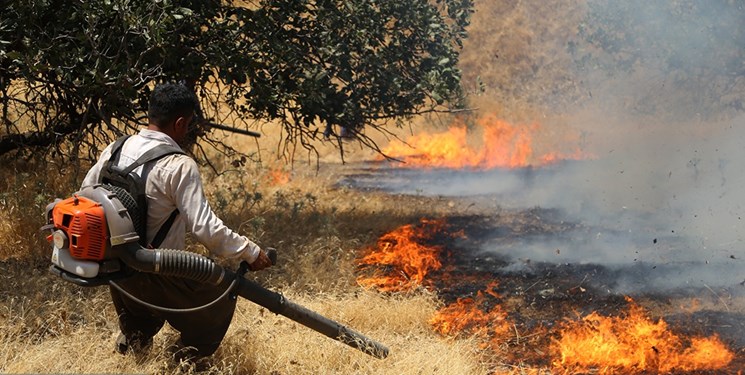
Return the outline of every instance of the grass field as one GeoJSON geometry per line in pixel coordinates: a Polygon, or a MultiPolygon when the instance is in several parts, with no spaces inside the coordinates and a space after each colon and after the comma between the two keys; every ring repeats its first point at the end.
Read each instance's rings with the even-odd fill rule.
{"type": "MultiPolygon", "coordinates": [[[[261,183],[256,187],[250,180],[267,181],[272,178],[257,170],[256,174],[211,176],[210,194],[215,207],[228,224],[266,246],[273,245],[280,250],[279,263],[275,268],[255,274],[257,280],[281,292],[294,301],[351,327],[389,346],[392,355],[383,361],[369,357],[244,300],[240,302],[231,328],[222,346],[202,370],[220,374],[241,373],[278,374],[301,373],[484,373],[478,362],[478,344],[467,339],[451,340],[436,334],[427,323],[438,305],[437,296],[425,290],[386,296],[356,286],[353,259],[381,233],[425,215],[436,214],[437,205],[404,204],[392,201],[390,197],[337,190],[324,184],[322,173],[310,170],[304,177],[298,171],[284,184],[261,183]],[[231,197],[217,196],[224,193],[223,184],[232,184],[231,197]],[[249,197],[247,202],[241,201],[238,196],[249,197]]],[[[0,373],[191,373],[196,370],[189,365],[176,363],[168,355],[168,348],[177,338],[177,334],[168,328],[157,335],[151,355],[140,358],[133,355],[121,356],[113,351],[113,342],[118,333],[117,320],[106,288],[88,289],[77,287],[57,279],[45,271],[49,250],[38,228],[42,225],[43,206],[54,196],[63,196],[76,180],[65,172],[64,183],[46,186],[46,177],[11,170],[4,176],[6,196],[2,230],[3,246],[0,316],[0,373]]]]}
{"type": "MultiPolygon", "coordinates": [[[[493,225],[519,233],[554,234],[538,214],[551,214],[537,207],[515,212],[501,208],[501,201],[466,202],[436,196],[392,194],[349,188],[336,184],[348,170],[333,146],[318,145],[319,155],[296,154],[293,161],[274,152],[281,137],[267,124],[260,142],[239,137],[225,138],[226,142],[261,159],[236,168],[218,155],[213,161],[220,173],[204,167],[203,178],[212,207],[230,227],[264,245],[279,249],[279,264],[249,277],[297,302],[389,346],[391,354],[384,361],[369,357],[246,301],[240,301],[232,325],[219,351],[199,366],[174,360],[169,351],[179,336],[168,326],[156,336],[151,352],[143,356],[116,354],[113,346],[119,328],[106,288],[79,288],[48,274],[50,247],[39,229],[44,223],[43,211],[48,202],[76,191],[88,166],[57,165],[52,161],[3,160],[0,169],[0,373],[319,374],[556,374],[573,372],[552,369],[548,358],[535,367],[524,365],[522,356],[551,357],[532,342],[549,343],[554,337],[541,330],[518,332],[518,325],[511,326],[511,337],[495,348],[474,335],[442,335],[433,328],[431,317],[447,303],[438,291],[421,287],[406,292],[382,293],[359,286],[357,260],[385,233],[424,218],[461,218],[491,209],[493,225]]],[[[602,156],[614,157],[626,151],[634,157],[619,164],[637,188],[654,188],[674,174],[630,176],[634,166],[665,161],[652,158],[645,160],[629,150],[664,149],[657,144],[670,143],[682,150],[713,132],[716,121],[741,115],[745,82],[741,69],[742,51],[729,47],[741,40],[735,9],[721,1],[721,12],[709,11],[708,2],[694,0],[659,2],[567,1],[479,1],[462,57],[463,83],[473,110],[459,116],[458,122],[473,130],[482,118],[493,118],[538,129],[535,145],[553,152],[567,138],[602,156]],[[696,37],[706,39],[703,47],[695,44],[696,37]]],[[[671,295],[637,301],[655,316],[681,315],[680,327],[695,315],[709,326],[689,325],[689,331],[707,335],[720,327],[707,312],[738,319],[745,309],[742,295],[711,288],[695,298],[671,295]]],[[[527,319],[556,321],[565,317],[550,309],[567,301],[550,299],[559,293],[533,280],[511,280],[516,295],[504,298],[505,307],[527,319]]],[[[624,303],[622,296],[591,300],[598,295],[584,292],[582,273],[574,280],[553,274],[551,282],[567,282],[578,295],[565,296],[586,312],[588,306],[618,312],[624,303]]],[[[416,119],[409,128],[396,130],[400,135],[445,129],[454,118],[443,116],[416,119]]],[[[350,142],[344,160],[351,163],[375,160],[375,155],[350,142]]],[[[742,157],[723,155],[714,167],[724,186],[724,170],[730,171],[742,157]]],[[[744,364],[745,356],[740,346],[735,366],[744,364]]],[[[190,243],[190,251],[205,252],[199,244],[190,243]]],[[[693,158],[683,172],[699,168],[693,158]]],[[[371,135],[384,148],[389,139],[371,135]]],[[[736,175],[727,175],[729,185],[740,181],[736,175]]],[[[608,185],[610,193],[627,188],[608,185]]],[[[560,230],[567,223],[547,223],[560,230]]],[[[724,222],[736,232],[736,223],[724,222]]]]}

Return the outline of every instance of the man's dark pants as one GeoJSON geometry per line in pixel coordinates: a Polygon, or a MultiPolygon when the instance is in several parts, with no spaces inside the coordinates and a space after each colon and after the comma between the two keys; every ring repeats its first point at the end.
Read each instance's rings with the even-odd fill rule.
{"type": "MultiPolygon", "coordinates": [[[[153,309],[133,300],[113,287],[110,287],[112,299],[118,315],[121,332],[125,335],[128,341],[148,342],[163,326],[166,321],[181,334],[181,345],[196,348],[196,357],[209,356],[216,351],[225,335],[232,319],[236,304],[236,298],[232,293],[206,308],[188,312],[166,312],[153,309]]],[[[213,302],[223,294],[232,280],[225,280],[220,285],[216,286],[185,279],[137,272],[133,276],[116,282],[122,288],[139,299],[154,305],[174,309],[187,309],[201,306],[213,302]]]]}

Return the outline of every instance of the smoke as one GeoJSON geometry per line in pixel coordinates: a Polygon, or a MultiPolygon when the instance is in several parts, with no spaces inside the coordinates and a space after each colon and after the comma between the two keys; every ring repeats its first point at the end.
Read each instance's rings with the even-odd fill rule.
{"type": "MultiPolygon", "coordinates": [[[[589,134],[587,139],[600,159],[569,172],[565,176],[577,186],[560,204],[571,213],[578,205],[587,209],[575,213],[584,222],[619,230],[611,241],[593,241],[587,252],[578,254],[601,264],[616,263],[623,268],[628,263],[642,262],[652,265],[642,277],[633,272],[618,289],[651,289],[693,286],[734,286],[744,281],[743,263],[745,259],[743,220],[745,216],[745,117],[742,112],[745,95],[745,50],[739,41],[745,37],[745,10],[742,2],[689,0],[676,2],[612,1],[589,1],[586,25],[579,33],[587,44],[578,43],[575,52],[585,62],[574,66],[590,94],[575,124],[589,134]]],[[[566,181],[560,181],[556,186],[565,187],[566,181]]]]}
{"type": "MultiPolygon", "coordinates": [[[[521,2],[488,10],[490,2],[480,3],[477,12],[491,11],[512,27],[527,26],[532,30],[514,30],[514,41],[507,32],[497,32],[498,40],[491,41],[484,29],[495,25],[474,25],[477,49],[464,50],[464,78],[475,76],[474,67],[489,73],[484,62],[473,62],[487,57],[500,70],[498,55],[512,68],[513,75],[486,74],[481,77],[487,87],[481,95],[501,98],[505,89],[528,102],[546,104],[541,121],[548,128],[553,122],[568,125],[581,133],[594,159],[565,162],[546,167],[511,170],[467,171],[387,170],[370,180],[358,176],[355,183],[407,194],[465,197],[490,197],[505,208],[555,208],[563,211],[565,220],[576,222],[581,230],[555,236],[528,239],[505,250],[503,243],[486,244],[483,250],[513,258],[512,271],[522,267],[521,258],[537,262],[601,264],[617,271],[616,293],[694,287],[728,287],[743,291],[745,255],[745,72],[745,5],[738,1],[687,0],[671,2],[589,0],[581,21],[557,4],[550,10],[560,17],[539,13],[544,3],[521,2]],[[535,52],[541,48],[551,52],[551,58],[535,52]]],[[[573,11],[577,3],[568,2],[566,8],[573,11]]]]}
{"type": "MultiPolygon", "coordinates": [[[[546,208],[560,208],[565,212],[567,220],[577,220],[584,230],[559,237],[550,237],[521,244],[520,256],[546,262],[593,263],[631,270],[618,281],[617,292],[712,286],[735,286],[745,280],[745,234],[743,227],[745,216],[745,115],[720,124],[707,124],[705,133],[648,132],[645,138],[636,138],[622,147],[610,149],[597,160],[580,161],[557,166],[557,171],[534,178],[531,184],[522,186],[520,204],[533,204],[546,208]],[[640,273],[638,267],[646,267],[647,273],[640,273]],[[561,255],[556,254],[556,249],[561,249],[561,255]]],[[[514,201],[508,196],[504,196],[504,202],[514,201]]]]}
{"type": "Polygon", "coordinates": [[[744,62],[745,52],[741,42],[745,36],[745,6],[742,2],[691,0],[670,2],[622,1],[589,1],[585,22],[579,26],[577,38],[571,49],[576,76],[582,81],[590,96],[588,103],[591,107],[626,116],[649,116],[654,119],[683,120],[715,116],[724,112],[743,109],[743,98],[745,66],[744,62]]]}
{"type": "MultiPolygon", "coordinates": [[[[522,185],[508,179],[508,186],[517,186],[512,195],[504,194],[501,199],[508,205],[563,209],[569,220],[578,220],[587,230],[566,236],[527,241],[514,254],[537,261],[600,264],[629,272],[621,272],[616,287],[619,292],[710,286],[743,288],[739,284],[745,281],[745,233],[743,227],[745,215],[745,116],[742,111],[745,98],[745,18],[745,6],[742,2],[690,0],[670,2],[592,0],[587,2],[586,14],[566,48],[571,63],[566,65],[585,96],[568,108],[570,123],[585,135],[587,144],[598,159],[558,165],[549,173],[536,172],[532,179],[524,179],[522,185]]],[[[563,103],[564,92],[546,99],[550,103],[563,103]]],[[[553,51],[561,50],[564,40],[557,40],[553,51]]],[[[468,186],[484,186],[477,182],[469,182],[468,186]]]]}
{"type": "Polygon", "coordinates": [[[519,242],[506,244],[501,238],[484,244],[482,249],[514,262],[502,271],[527,271],[529,263],[580,264],[597,264],[609,268],[615,278],[611,291],[621,293],[707,287],[735,287],[734,292],[742,292],[740,284],[744,281],[745,238],[745,115],[730,120],[688,127],[679,125],[674,132],[661,126],[604,142],[607,148],[594,159],[567,161],[543,167],[475,171],[384,168],[373,175],[351,176],[353,186],[381,189],[400,194],[449,197],[475,202],[479,207],[473,211],[484,212],[482,201],[495,202],[500,208],[522,210],[537,207],[560,212],[557,218],[545,218],[548,227],[559,221],[572,223],[572,229],[567,232],[527,236],[519,242]]]}

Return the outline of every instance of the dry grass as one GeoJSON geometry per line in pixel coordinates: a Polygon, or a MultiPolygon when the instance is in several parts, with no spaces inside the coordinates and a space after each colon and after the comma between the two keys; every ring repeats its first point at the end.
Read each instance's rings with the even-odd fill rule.
{"type": "MultiPolygon", "coordinates": [[[[332,145],[319,145],[318,154],[299,149],[290,156],[277,152],[276,146],[282,135],[269,124],[262,126],[263,136],[258,143],[252,138],[224,136],[226,142],[252,155],[261,163],[250,162],[241,168],[230,168],[230,159],[215,157],[212,161],[223,170],[218,174],[205,168],[203,177],[214,209],[227,224],[266,246],[276,246],[280,252],[279,265],[256,275],[264,285],[281,291],[292,300],[344,324],[390,347],[391,354],[386,360],[377,360],[245,301],[240,302],[230,330],[218,352],[210,358],[205,369],[174,361],[167,351],[177,339],[177,333],[167,327],[156,336],[153,350],[144,357],[117,355],[112,348],[118,329],[114,310],[105,288],[84,289],[64,283],[45,272],[49,257],[48,245],[37,230],[43,223],[44,206],[55,197],[63,197],[75,190],[85,171],[64,168],[57,174],[55,167],[43,164],[5,163],[0,171],[0,259],[2,281],[0,304],[0,373],[102,373],[327,374],[483,374],[491,371],[481,362],[478,342],[466,338],[450,339],[436,334],[427,323],[439,303],[437,296],[423,291],[400,295],[381,295],[356,286],[354,259],[381,234],[425,216],[446,215],[453,210],[446,200],[362,193],[332,186],[344,170],[337,148],[332,145]],[[277,183],[276,173],[285,174],[289,181],[277,183]]],[[[345,162],[373,159],[373,153],[351,143],[345,146],[345,162]]],[[[427,117],[417,122],[417,126],[436,128],[451,123],[449,118],[427,117]]],[[[381,146],[387,142],[383,135],[370,134],[381,146]]],[[[411,129],[399,129],[404,137],[411,129]]],[[[195,251],[205,251],[197,245],[191,245],[195,251]]]]}
{"type": "MultiPolygon", "coordinates": [[[[361,289],[355,282],[355,258],[385,232],[423,217],[438,217],[468,210],[441,198],[390,196],[333,187],[345,167],[333,145],[319,145],[318,154],[299,149],[292,154],[275,152],[282,135],[266,123],[261,140],[225,135],[225,141],[257,158],[241,168],[229,168],[231,160],[215,157],[214,163],[223,168],[219,174],[206,169],[203,175],[213,207],[227,224],[265,246],[275,246],[280,250],[279,265],[255,275],[266,286],[280,291],[298,303],[345,324],[391,347],[391,357],[378,361],[246,301],[241,301],[226,339],[204,369],[173,361],[167,350],[177,339],[177,333],[167,327],[156,336],[153,350],[144,357],[116,355],[112,346],[118,331],[114,310],[105,288],[83,289],[63,282],[46,273],[50,250],[38,229],[43,223],[44,206],[53,199],[73,192],[86,170],[20,161],[4,161],[0,170],[0,373],[36,373],[289,374],[483,374],[495,371],[497,364],[485,364],[478,342],[467,338],[445,338],[433,332],[427,321],[439,305],[438,296],[422,291],[399,295],[383,295],[361,289]],[[278,183],[276,174],[289,178],[278,183]]],[[[585,11],[585,2],[496,1],[479,0],[461,62],[466,90],[471,94],[471,105],[481,110],[464,116],[470,125],[484,113],[521,124],[544,120],[546,108],[563,109],[590,97],[568,67],[571,63],[566,44],[574,38],[585,11]],[[483,92],[476,89],[478,79],[484,83],[483,92]]],[[[416,128],[440,128],[450,125],[452,118],[432,116],[416,120],[416,128]]],[[[347,162],[371,160],[374,154],[350,143],[345,149],[347,162]]],[[[572,120],[553,116],[549,137],[567,132],[562,125],[572,120]]],[[[382,146],[387,142],[383,135],[371,135],[382,146]]],[[[516,373],[537,373],[527,368],[513,368],[516,373]]],[[[410,129],[395,130],[404,138],[410,129]]]]}
{"type": "MultiPolygon", "coordinates": [[[[230,330],[220,349],[198,371],[193,364],[175,362],[169,355],[169,347],[177,340],[177,333],[168,327],[156,336],[152,352],[141,357],[132,354],[123,356],[114,353],[112,344],[117,332],[113,309],[104,289],[81,294],[49,277],[36,274],[42,282],[35,285],[52,285],[57,290],[51,295],[21,296],[5,304],[0,327],[2,347],[0,358],[0,370],[4,373],[164,373],[180,374],[201,373],[234,374],[310,374],[327,373],[346,374],[483,373],[484,369],[479,368],[474,343],[467,340],[446,340],[433,333],[426,323],[436,307],[435,297],[422,292],[406,296],[382,296],[376,293],[361,291],[351,294],[308,294],[285,290],[288,298],[317,312],[344,323],[389,346],[392,354],[385,360],[374,359],[243,300],[239,304],[230,330]]],[[[34,287],[17,283],[29,293],[34,287]]]]}
{"type": "MultiPolygon", "coordinates": [[[[362,289],[355,283],[355,259],[384,232],[424,216],[443,215],[451,209],[446,202],[435,198],[391,197],[383,194],[363,193],[333,186],[344,168],[333,145],[319,148],[322,167],[318,169],[312,156],[289,167],[271,149],[259,149],[252,140],[236,138],[236,148],[261,155],[261,162],[250,161],[241,168],[230,167],[230,160],[217,156],[211,161],[222,169],[219,174],[205,167],[203,177],[210,202],[226,224],[265,246],[278,247],[279,265],[256,275],[260,282],[287,295],[292,300],[356,330],[390,347],[391,356],[379,361],[246,301],[241,301],[226,339],[204,368],[174,361],[169,351],[179,334],[167,326],[155,339],[153,350],[144,357],[116,355],[112,346],[118,332],[117,319],[106,288],[85,289],[60,281],[46,272],[50,249],[39,229],[44,223],[44,207],[56,197],[64,197],[75,191],[87,168],[35,162],[10,161],[0,171],[0,261],[2,284],[0,291],[0,373],[163,373],[272,374],[305,373],[373,374],[442,373],[475,374],[488,372],[480,362],[477,342],[467,339],[447,339],[435,333],[427,322],[439,303],[436,295],[421,291],[403,295],[383,295],[362,289]],[[277,181],[277,172],[287,177],[277,181]]],[[[370,151],[352,147],[346,160],[371,160],[370,151]]],[[[261,145],[272,144],[279,136],[263,137],[261,145]]],[[[201,245],[191,244],[191,250],[205,252],[201,245]]]]}
{"type": "MultiPolygon", "coordinates": [[[[55,182],[48,178],[54,168],[42,165],[8,165],[2,176],[5,185],[0,236],[4,245],[0,249],[3,281],[0,296],[0,373],[149,373],[284,374],[295,373],[378,374],[441,373],[476,374],[489,372],[480,364],[478,343],[469,339],[448,339],[436,334],[427,323],[438,305],[438,297],[423,290],[404,295],[382,295],[356,286],[354,259],[383,232],[426,215],[444,213],[448,202],[431,199],[427,202],[375,194],[365,194],[333,187],[334,172],[311,169],[293,171],[289,182],[271,185],[268,175],[271,171],[254,164],[239,171],[214,175],[206,169],[204,177],[213,206],[230,226],[268,246],[276,246],[280,251],[280,265],[255,275],[263,284],[280,291],[293,301],[340,322],[390,347],[391,354],[386,360],[377,360],[245,301],[240,302],[230,330],[218,352],[199,368],[187,363],[175,363],[168,350],[178,338],[178,333],[167,327],[156,336],[153,350],[143,357],[117,355],[112,348],[118,329],[114,310],[105,288],[86,289],[67,284],[46,273],[49,248],[38,229],[43,223],[43,207],[56,196],[63,197],[73,190],[82,176],[66,169],[55,182]]],[[[191,247],[202,252],[198,244],[191,247]]]]}
{"type": "Polygon", "coordinates": [[[562,107],[574,104],[587,93],[581,92],[580,78],[572,73],[572,57],[567,51],[567,42],[576,41],[577,29],[586,13],[586,1],[541,2],[537,1],[475,1],[475,11],[461,60],[464,88],[472,94],[470,101],[484,112],[496,113],[499,117],[510,121],[527,122],[543,117],[544,111],[554,106],[562,107]],[[478,81],[483,83],[480,93],[478,81]]]}
{"type": "Polygon", "coordinates": [[[5,161],[0,172],[0,238],[2,242],[0,246],[0,259],[12,258],[30,260],[46,254],[42,248],[46,249],[45,243],[42,236],[37,235],[40,227],[44,224],[44,214],[46,205],[57,197],[61,197],[73,191],[83,177],[85,172],[76,167],[59,168],[46,162],[5,161]]]}

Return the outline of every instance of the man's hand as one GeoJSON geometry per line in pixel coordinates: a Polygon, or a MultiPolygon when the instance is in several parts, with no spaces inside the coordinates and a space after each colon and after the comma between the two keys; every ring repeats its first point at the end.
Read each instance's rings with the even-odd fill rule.
{"type": "Polygon", "coordinates": [[[258,256],[252,263],[248,264],[248,268],[252,271],[257,271],[272,266],[274,263],[265,250],[261,250],[258,256]]]}

